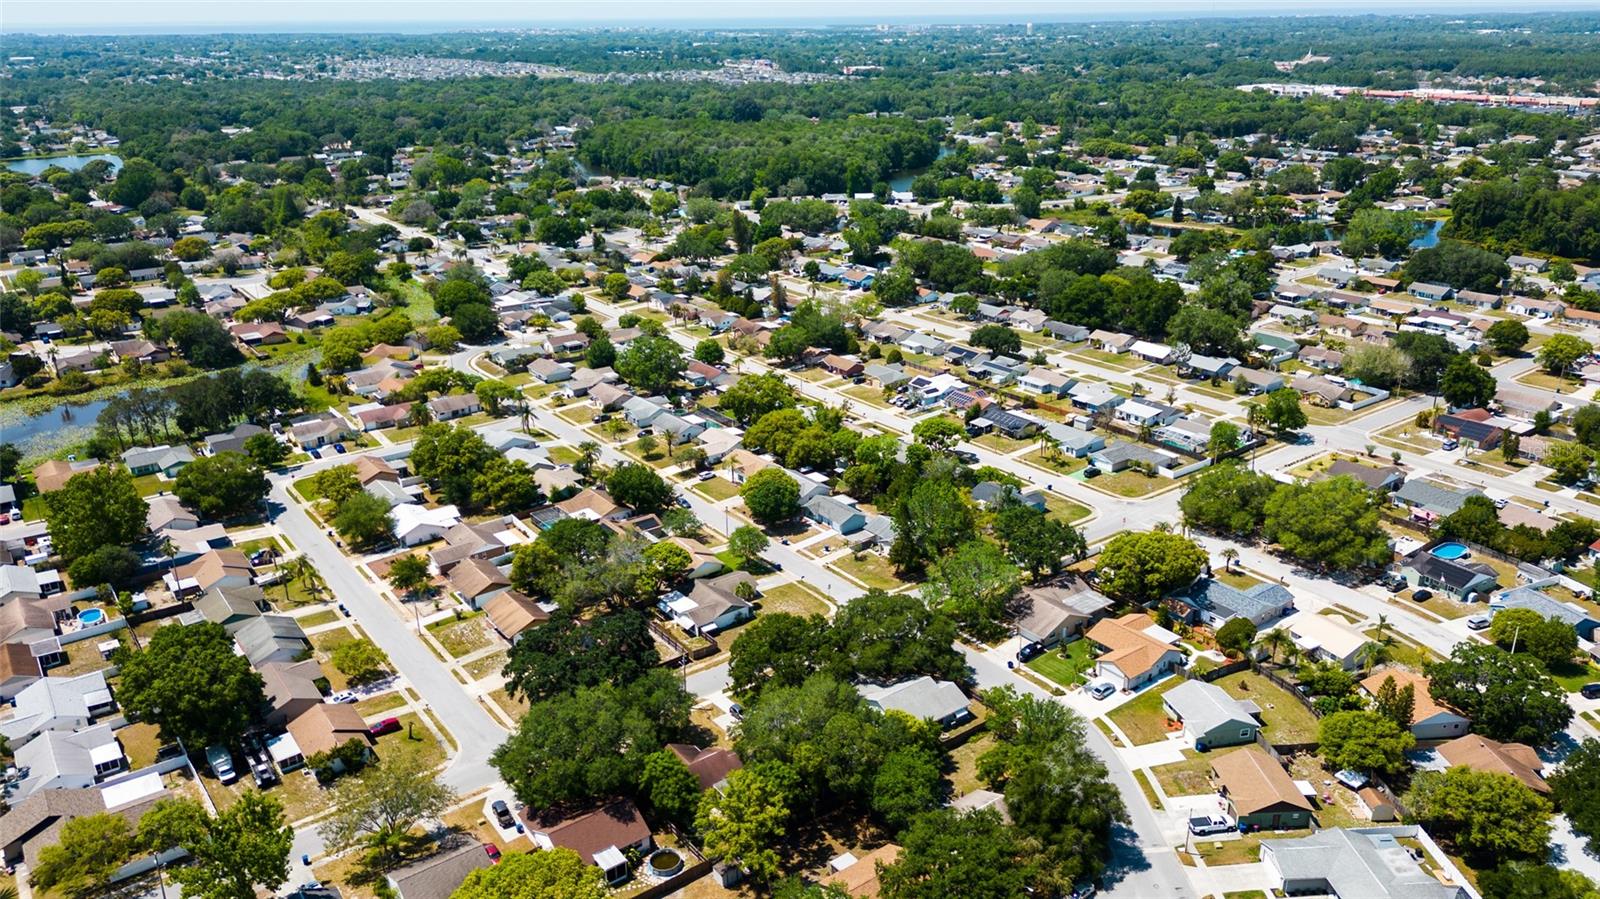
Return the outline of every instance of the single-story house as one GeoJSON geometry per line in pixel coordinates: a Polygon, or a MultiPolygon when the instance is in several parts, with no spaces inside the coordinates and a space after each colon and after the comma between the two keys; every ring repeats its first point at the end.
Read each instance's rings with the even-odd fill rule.
{"type": "Polygon", "coordinates": [[[1300,615],[1288,628],[1290,636],[1305,658],[1336,663],[1346,670],[1351,670],[1356,666],[1362,647],[1371,642],[1365,635],[1328,616],[1300,615]]]}
{"type": "Polygon", "coordinates": [[[137,476],[159,473],[167,477],[175,477],[182,467],[194,461],[194,456],[187,446],[160,445],[153,447],[134,447],[123,452],[121,457],[131,474],[137,476]]]}
{"type": "Polygon", "coordinates": [[[1240,825],[1248,829],[1297,829],[1309,826],[1313,807],[1281,765],[1259,748],[1251,746],[1213,757],[1211,764],[1212,775],[1231,814],[1240,825]]]}
{"type": "Polygon", "coordinates": [[[1404,470],[1394,466],[1374,467],[1342,459],[1334,462],[1323,472],[1320,478],[1344,476],[1353,477],[1372,490],[1388,493],[1397,489],[1405,480],[1404,470]]]}
{"type": "Polygon", "coordinates": [[[1248,619],[1259,628],[1294,611],[1294,596],[1282,585],[1261,582],[1245,590],[1241,590],[1215,578],[1201,577],[1188,587],[1171,595],[1166,602],[1167,607],[1188,622],[1204,624],[1215,628],[1234,618],[1241,617],[1248,619]]]}
{"type": "Polygon", "coordinates": [[[1499,742],[1477,734],[1467,734],[1437,746],[1438,755],[1452,766],[1468,767],[1475,770],[1509,774],[1537,792],[1547,794],[1552,791],[1542,775],[1544,764],[1535,750],[1525,744],[1499,742]]]}
{"type": "Polygon", "coordinates": [[[1441,559],[1425,549],[1420,549],[1407,556],[1401,563],[1400,572],[1410,586],[1431,589],[1463,602],[1479,596],[1487,596],[1498,584],[1498,574],[1486,564],[1467,561],[1441,559]]]}
{"type": "Polygon", "coordinates": [[[1020,603],[1026,607],[1015,621],[1018,634],[1022,639],[1049,647],[1078,634],[1104,614],[1113,604],[1112,600],[1097,591],[1080,584],[1075,584],[1071,587],[1054,585],[1035,586],[1027,588],[1022,592],[1020,603]]]}
{"type": "Polygon", "coordinates": [[[1326,828],[1305,837],[1267,840],[1261,842],[1260,859],[1274,889],[1288,895],[1325,895],[1371,899],[1465,899],[1469,894],[1464,886],[1443,883],[1417,862],[1410,849],[1399,842],[1395,834],[1384,828],[1366,829],[1326,828]]]}
{"type": "Polygon", "coordinates": [[[817,493],[802,505],[802,515],[807,519],[838,531],[842,535],[849,535],[859,530],[865,525],[866,517],[850,498],[817,493]]]}
{"type": "Polygon", "coordinates": [[[530,818],[527,823],[529,834],[535,845],[542,849],[565,848],[574,851],[588,863],[599,867],[605,880],[614,886],[628,880],[631,868],[626,854],[631,851],[641,854],[648,853],[654,844],[650,829],[632,800],[621,798],[589,811],[557,821],[536,821],[530,818]]]}
{"type": "Polygon", "coordinates": [[[489,599],[510,589],[510,578],[492,563],[482,558],[467,558],[452,567],[446,579],[453,594],[474,609],[481,609],[489,599]]]}
{"type": "Polygon", "coordinates": [[[1237,745],[1254,741],[1261,728],[1259,707],[1253,702],[1235,699],[1219,686],[1197,680],[1186,680],[1162,695],[1164,708],[1169,718],[1181,722],[1184,734],[1193,740],[1197,750],[1237,745]]]}
{"type": "Polygon", "coordinates": [[[1425,675],[1403,668],[1385,668],[1370,674],[1361,680],[1361,687],[1368,694],[1375,697],[1385,681],[1392,678],[1401,691],[1410,686],[1414,695],[1413,718],[1410,730],[1419,741],[1451,739],[1469,733],[1471,725],[1470,719],[1436,702],[1429,693],[1430,681],[1425,675]]]}
{"type": "Polygon", "coordinates": [[[449,899],[474,870],[491,867],[493,863],[479,843],[468,840],[422,860],[386,874],[387,883],[401,899],[449,899]]]}
{"type": "Polygon", "coordinates": [[[745,572],[734,572],[717,578],[696,580],[688,595],[674,590],[662,596],[657,605],[676,624],[688,633],[702,635],[714,634],[751,618],[754,614],[753,606],[735,592],[740,582],[754,583],[753,579],[745,572]]]}
{"type": "Polygon", "coordinates": [[[696,778],[702,791],[718,788],[723,784],[730,773],[742,767],[742,761],[734,751],[721,747],[703,748],[688,744],[672,743],[666,745],[666,749],[678,757],[696,778]]]}
{"type": "Polygon", "coordinates": [[[1490,609],[1497,613],[1507,609],[1529,609],[1548,619],[1555,618],[1572,626],[1580,638],[1587,641],[1593,641],[1600,622],[1581,607],[1560,601],[1538,589],[1527,586],[1519,586],[1498,594],[1490,599],[1490,609]]]}
{"type": "Polygon", "coordinates": [[[1486,495],[1479,489],[1467,487],[1456,487],[1425,478],[1405,481],[1392,495],[1395,502],[1412,510],[1414,516],[1424,512],[1423,517],[1443,517],[1452,514],[1460,509],[1468,497],[1486,495]]]}
{"type": "Polygon", "coordinates": [[[856,688],[868,705],[879,711],[897,710],[917,718],[935,721],[947,730],[973,719],[968,698],[957,684],[923,676],[888,685],[862,685],[856,688]]]}
{"type": "Polygon", "coordinates": [[[468,393],[440,396],[428,401],[427,405],[435,421],[448,421],[480,412],[483,408],[475,394],[468,393]]]}
{"type": "Polygon", "coordinates": [[[414,546],[437,539],[462,520],[456,505],[448,505],[431,508],[415,503],[402,503],[391,508],[395,536],[404,546],[414,546]]]}
{"type": "Polygon", "coordinates": [[[526,631],[549,619],[550,613],[530,598],[515,590],[506,590],[492,596],[483,603],[482,608],[491,625],[502,638],[513,644],[526,631]]]}
{"type": "Polygon", "coordinates": [[[1096,659],[1095,671],[1097,678],[1104,680],[1123,690],[1134,690],[1160,679],[1181,667],[1185,661],[1184,653],[1176,645],[1178,636],[1154,624],[1147,615],[1135,612],[1116,618],[1103,618],[1087,631],[1086,637],[1103,651],[1096,659]]]}

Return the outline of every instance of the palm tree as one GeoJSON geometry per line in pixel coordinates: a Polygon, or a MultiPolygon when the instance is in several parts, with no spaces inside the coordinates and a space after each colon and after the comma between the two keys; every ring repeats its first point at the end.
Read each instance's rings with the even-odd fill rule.
{"type": "Polygon", "coordinates": [[[1292,639],[1283,649],[1282,665],[1287,668],[1295,667],[1302,657],[1302,652],[1297,644],[1293,643],[1292,639]]]}
{"type": "Polygon", "coordinates": [[[1373,641],[1365,644],[1358,650],[1357,659],[1361,666],[1363,671],[1369,672],[1375,667],[1388,659],[1390,655],[1388,648],[1380,643],[1373,641]]]}
{"type": "Polygon", "coordinates": [[[1230,570],[1239,557],[1239,551],[1232,547],[1226,547],[1221,554],[1225,563],[1225,570],[1230,570]]]}
{"type": "Polygon", "coordinates": [[[293,559],[283,562],[278,566],[281,582],[284,588],[286,603],[291,602],[290,587],[293,581],[303,576],[304,572],[309,568],[309,562],[302,556],[298,556],[293,559]]]}
{"type": "Polygon", "coordinates": [[[299,573],[299,578],[314,601],[320,597],[320,593],[326,589],[326,582],[318,570],[303,557],[301,558],[302,566],[299,573]]]}
{"type": "Polygon", "coordinates": [[[1259,646],[1267,650],[1270,658],[1275,662],[1286,647],[1293,645],[1292,637],[1282,627],[1272,629],[1261,635],[1257,642],[1259,646]]]}
{"type": "Polygon", "coordinates": [[[163,537],[158,547],[159,552],[168,560],[170,572],[175,566],[175,558],[178,553],[179,549],[173,540],[169,537],[163,537]]]}
{"type": "Polygon", "coordinates": [[[1388,646],[1392,641],[1392,636],[1388,633],[1390,625],[1386,614],[1380,613],[1377,617],[1376,625],[1374,629],[1376,633],[1376,639],[1381,643],[1388,646]]]}
{"type": "Polygon", "coordinates": [[[1247,424],[1251,431],[1252,438],[1251,457],[1250,462],[1252,471],[1254,471],[1256,452],[1259,441],[1255,440],[1255,436],[1259,431],[1259,426],[1265,422],[1265,416],[1264,411],[1258,402],[1245,402],[1247,424]]]}

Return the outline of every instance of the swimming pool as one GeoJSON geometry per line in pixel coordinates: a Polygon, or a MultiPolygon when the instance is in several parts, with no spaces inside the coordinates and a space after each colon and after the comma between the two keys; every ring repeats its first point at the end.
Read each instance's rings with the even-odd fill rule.
{"type": "Polygon", "coordinates": [[[1442,560],[1457,560],[1469,555],[1470,551],[1468,547],[1461,543],[1452,541],[1438,544],[1430,550],[1431,554],[1442,560]]]}
{"type": "Polygon", "coordinates": [[[87,627],[99,624],[106,620],[106,614],[102,609],[96,608],[88,608],[79,612],[77,616],[81,625],[87,627]]]}

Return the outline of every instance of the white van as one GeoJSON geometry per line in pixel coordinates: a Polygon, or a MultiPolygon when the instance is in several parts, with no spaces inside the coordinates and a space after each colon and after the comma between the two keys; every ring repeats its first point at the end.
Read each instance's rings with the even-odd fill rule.
{"type": "Polygon", "coordinates": [[[222,745],[212,745],[205,750],[208,767],[212,772],[222,783],[227,784],[237,779],[238,775],[233,763],[231,753],[222,745]]]}

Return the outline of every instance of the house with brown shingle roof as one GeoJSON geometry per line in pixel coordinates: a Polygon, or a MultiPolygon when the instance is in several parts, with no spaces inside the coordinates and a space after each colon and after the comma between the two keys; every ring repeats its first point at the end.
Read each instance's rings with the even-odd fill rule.
{"type": "Polygon", "coordinates": [[[353,739],[370,744],[368,728],[362,716],[352,704],[323,702],[311,706],[288,722],[287,731],[301,750],[301,754],[308,759],[317,754],[329,751],[353,739]]]}
{"type": "Polygon", "coordinates": [[[1295,829],[1309,826],[1313,807],[1278,762],[1254,746],[1215,756],[1212,761],[1212,774],[1231,813],[1239,824],[1254,829],[1295,829]]]}
{"type": "Polygon", "coordinates": [[[452,567],[447,578],[451,590],[474,609],[480,609],[491,597],[510,589],[510,579],[489,561],[479,558],[468,558],[452,567]]]}
{"type": "Polygon", "coordinates": [[[1104,650],[1096,660],[1096,676],[1123,690],[1135,690],[1160,678],[1182,666],[1185,658],[1182,651],[1162,637],[1150,631],[1162,632],[1147,615],[1135,612],[1116,618],[1102,619],[1087,631],[1086,637],[1104,650]]]}
{"type": "Polygon", "coordinates": [[[875,849],[859,857],[847,854],[833,860],[834,872],[819,880],[822,885],[839,887],[856,899],[876,899],[881,890],[878,874],[879,865],[889,867],[897,861],[902,851],[900,846],[890,843],[875,849]]]}
{"type": "Polygon", "coordinates": [[[99,468],[101,462],[93,460],[68,462],[68,461],[52,459],[41,464],[33,470],[34,481],[39,493],[48,493],[62,488],[72,476],[99,468]]]}
{"type": "Polygon", "coordinates": [[[1524,744],[1499,742],[1477,734],[1468,734],[1440,745],[1437,749],[1438,755],[1453,766],[1466,767],[1475,770],[1509,774],[1537,792],[1547,794],[1551,791],[1541,773],[1544,764],[1534,749],[1524,744]]]}
{"type": "Polygon", "coordinates": [[[514,644],[523,632],[549,619],[550,615],[533,600],[516,590],[506,590],[490,597],[482,606],[485,615],[500,636],[514,644]]]}
{"type": "Polygon", "coordinates": [[[366,454],[358,457],[354,463],[354,473],[360,485],[364,486],[376,480],[386,480],[398,483],[400,479],[398,471],[387,461],[374,455],[366,454]]]}
{"type": "Polygon", "coordinates": [[[1404,668],[1386,668],[1373,673],[1362,680],[1360,685],[1369,695],[1376,696],[1386,679],[1393,678],[1401,691],[1408,685],[1412,687],[1414,696],[1412,733],[1419,741],[1451,739],[1466,734],[1471,728],[1470,719],[1436,702],[1429,693],[1431,681],[1424,675],[1404,668]]]}
{"type": "Polygon", "coordinates": [[[647,852],[654,846],[652,833],[632,800],[622,797],[590,811],[555,821],[529,821],[529,834],[535,845],[545,849],[566,848],[577,852],[587,863],[597,865],[608,883],[615,885],[625,881],[631,873],[627,857],[629,851],[647,852]]]}
{"type": "Polygon", "coordinates": [[[198,558],[167,573],[164,578],[174,595],[188,595],[196,592],[203,593],[215,587],[243,587],[253,583],[254,572],[247,557],[237,550],[223,549],[208,552],[198,558]]]}
{"type": "Polygon", "coordinates": [[[0,644],[0,701],[10,701],[23,689],[40,679],[42,675],[39,664],[28,645],[19,642],[0,644]]]}
{"type": "Polygon", "coordinates": [[[742,768],[742,761],[734,751],[721,747],[701,748],[690,744],[668,743],[665,748],[678,757],[696,778],[702,790],[710,790],[722,783],[731,772],[742,768]]]}

